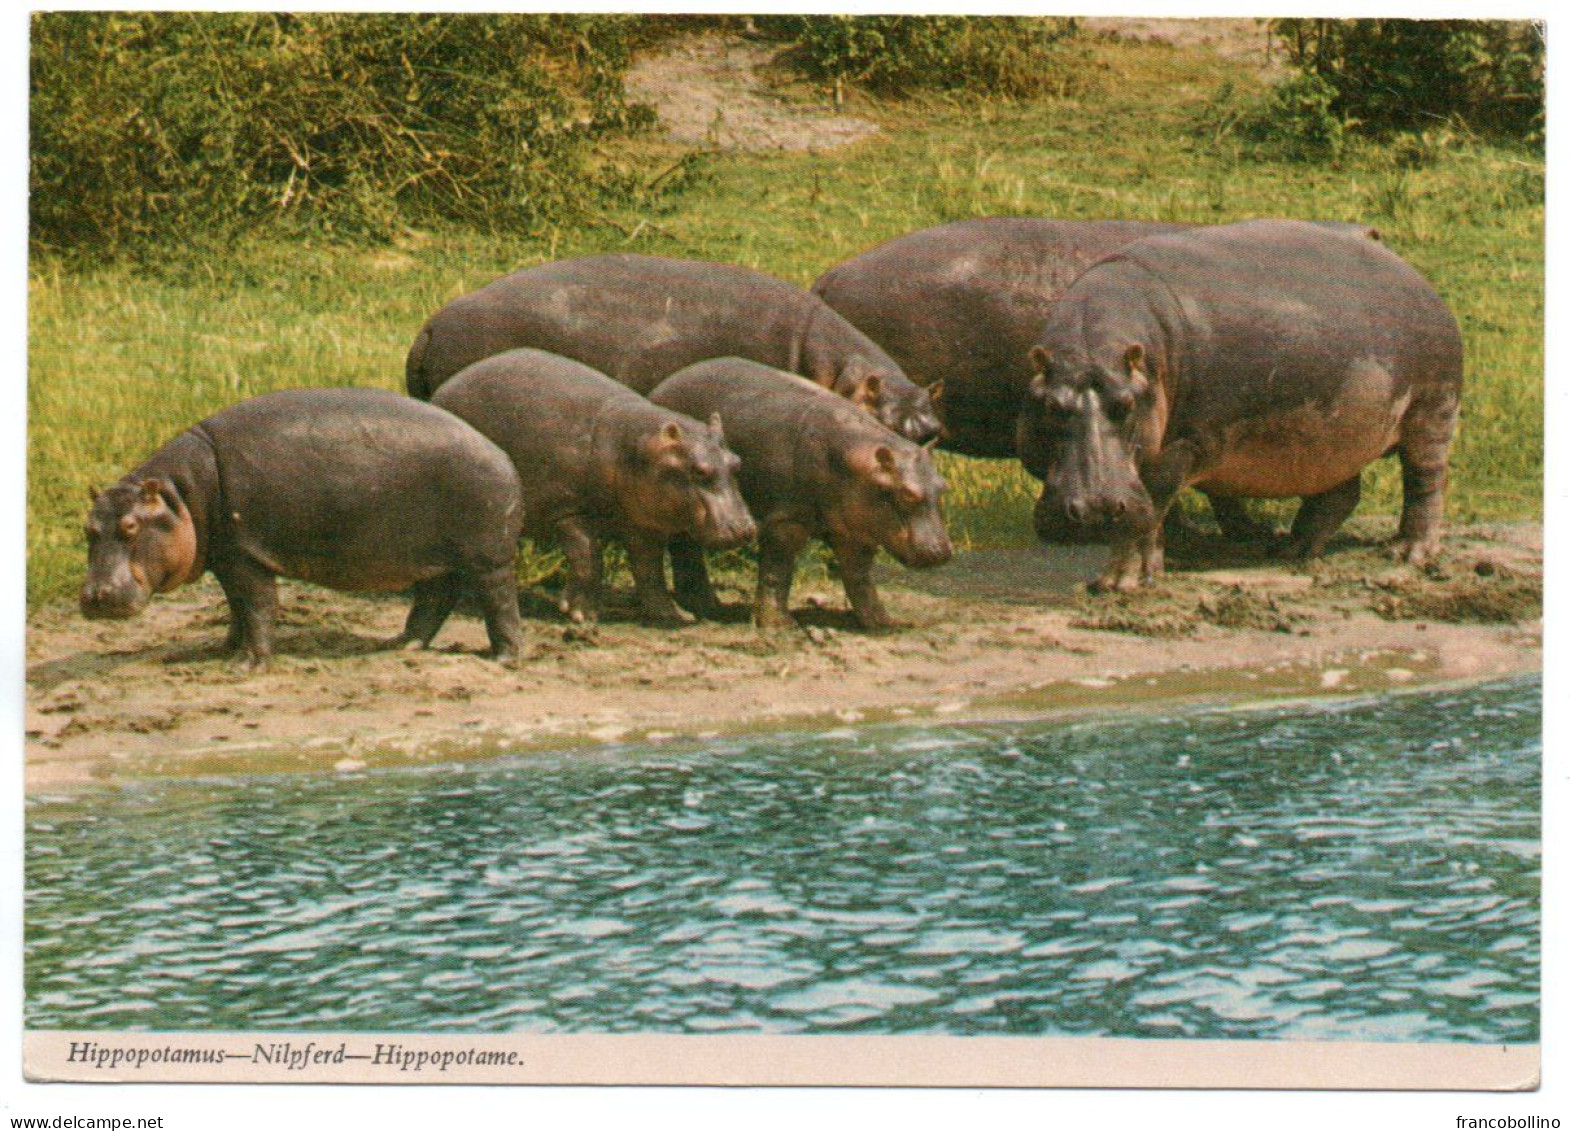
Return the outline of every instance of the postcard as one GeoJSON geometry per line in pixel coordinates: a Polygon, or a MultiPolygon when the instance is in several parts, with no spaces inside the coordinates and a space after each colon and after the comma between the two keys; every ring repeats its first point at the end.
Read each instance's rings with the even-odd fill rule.
{"type": "Polygon", "coordinates": [[[29,1080],[113,1083],[660,1084],[1512,1091],[1538,1087],[1541,1035],[1545,188],[1544,29],[1533,22],[1115,17],[50,11],[31,15],[23,1061],[29,1080]]]}

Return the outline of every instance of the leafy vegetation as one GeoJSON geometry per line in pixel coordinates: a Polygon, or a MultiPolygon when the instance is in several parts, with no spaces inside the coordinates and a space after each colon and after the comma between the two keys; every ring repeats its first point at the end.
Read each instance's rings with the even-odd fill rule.
{"type": "Polygon", "coordinates": [[[1542,144],[1545,124],[1544,77],[1545,47],[1542,26],[1522,21],[1375,19],[1338,20],[1297,18],[1274,20],[1272,26],[1297,74],[1275,87],[1248,115],[1251,131],[1256,137],[1281,139],[1299,151],[1338,150],[1344,135],[1354,131],[1381,138],[1400,131],[1421,133],[1439,128],[1470,130],[1542,144]]]}
{"type": "Polygon", "coordinates": [[[627,103],[620,80],[630,56],[628,18],[612,16],[50,12],[33,16],[31,95],[33,243],[54,253],[121,254],[134,242],[214,240],[265,221],[296,221],[331,234],[385,237],[416,224],[453,219],[480,229],[528,227],[581,214],[586,205],[637,197],[645,187],[640,172],[598,158],[592,143],[649,125],[651,110],[627,103]]]}
{"type": "Polygon", "coordinates": [[[881,94],[903,95],[926,90],[965,90],[991,97],[1014,98],[1064,93],[1083,73],[1071,66],[1066,48],[1075,32],[1074,19],[1003,16],[977,17],[893,15],[806,15],[764,17],[760,26],[797,44],[793,59],[804,72],[816,78],[852,83],[881,94]]]}

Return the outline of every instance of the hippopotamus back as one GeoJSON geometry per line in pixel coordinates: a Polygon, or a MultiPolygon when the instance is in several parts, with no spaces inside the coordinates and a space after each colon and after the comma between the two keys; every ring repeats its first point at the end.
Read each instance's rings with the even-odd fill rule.
{"type": "MultiPolygon", "coordinates": [[[[1084,221],[1015,217],[998,217],[960,221],[914,232],[889,241],[833,267],[816,280],[811,290],[859,329],[881,344],[916,384],[942,390],[933,400],[945,429],[943,447],[966,455],[1001,458],[1016,455],[1016,423],[1032,373],[1028,353],[1058,299],[1087,267],[1148,236],[1187,230],[1195,225],[1128,220],[1084,221]]],[[[1379,234],[1365,225],[1326,223],[1324,229],[1376,240],[1379,234]]]]}
{"type": "Polygon", "coordinates": [[[508,349],[530,347],[574,359],[644,394],[679,368],[714,357],[740,356],[802,376],[859,402],[902,433],[923,439],[938,428],[927,396],[906,378],[896,363],[877,345],[812,294],[767,274],[732,265],[629,254],[611,254],[569,259],[519,271],[449,303],[425,324],[407,358],[406,375],[410,394],[428,399],[443,382],[469,364],[508,349]]]}
{"type": "Polygon", "coordinates": [[[413,581],[452,569],[477,548],[454,546],[454,531],[487,544],[481,558],[508,562],[522,516],[517,476],[503,451],[451,414],[382,389],[299,389],[244,400],[195,426],[212,443],[223,503],[223,517],[236,548],[278,574],[343,589],[404,589],[413,581]]]}

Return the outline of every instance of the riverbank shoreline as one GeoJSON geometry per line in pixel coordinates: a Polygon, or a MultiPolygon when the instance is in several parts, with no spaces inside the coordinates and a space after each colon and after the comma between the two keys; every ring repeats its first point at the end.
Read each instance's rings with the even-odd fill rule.
{"type": "MultiPolygon", "coordinates": [[[[851,629],[837,585],[827,578],[801,585],[795,599],[802,629],[761,635],[742,620],[660,631],[628,620],[630,593],[618,592],[603,624],[585,631],[543,614],[525,619],[524,662],[512,670],[480,657],[484,628],[475,617],[456,616],[427,653],[380,650],[401,627],[405,604],[285,584],[278,658],[265,674],[230,673],[220,650],[228,615],[212,579],[160,599],[133,622],[86,622],[63,603],[43,607],[27,618],[26,792],[53,795],[151,778],[297,771],[339,773],[555,750],[712,739],[766,731],[833,730],[883,722],[943,724],[1156,709],[1170,704],[1267,702],[1499,679],[1541,671],[1542,528],[1510,525],[1455,531],[1439,569],[1420,571],[1383,560],[1373,535],[1355,535],[1323,561],[1295,567],[1206,538],[1159,588],[1130,597],[1086,598],[1082,588],[1099,551],[992,550],[966,554],[932,575],[883,568],[880,585],[903,630],[872,636],[851,629]]],[[[739,579],[723,596],[741,617],[739,579]]]]}

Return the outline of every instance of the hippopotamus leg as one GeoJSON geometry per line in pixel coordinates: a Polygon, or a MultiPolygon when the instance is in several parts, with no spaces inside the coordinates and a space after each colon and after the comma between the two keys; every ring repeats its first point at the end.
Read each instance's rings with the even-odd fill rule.
{"type": "Polygon", "coordinates": [[[833,539],[832,545],[844,588],[852,610],[862,627],[870,631],[888,630],[897,626],[884,607],[871,578],[871,568],[878,547],[864,543],[833,539]]]}
{"type": "Polygon", "coordinates": [[[709,620],[723,619],[724,610],[715,592],[708,571],[702,547],[693,539],[678,536],[669,543],[676,602],[694,616],[709,620]]]}
{"type": "Polygon", "coordinates": [[[250,559],[242,555],[212,565],[212,571],[218,580],[230,607],[231,623],[226,642],[233,651],[232,665],[242,670],[265,670],[273,653],[273,629],[278,605],[276,579],[272,573],[250,559]]]}
{"type": "Polygon", "coordinates": [[[557,524],[558,537],[568,564],[568,581],[564,588],[559,607],[574,623],[592,622],[598,618],[598,600],[603,572],[603,561],[599,540],[576,519],[567,519],[557,524]]]}
{"type": "Polygon", "coordinates": [[[1224,536],[1230,540],[1240,542],[1253,542],[1268,541],[1274,538],[1276,531],[1274,524],[1256,519],[1249,515],[1242,499],[1236,497],[1212,495],[1206,492],[1214,517],[1224,536]]]}
{"type": "Polygon", "coordinates": [[[518,601],[517,578],[511,563],[477,576],[474,580],[486,624],[491,657],[500,661],[516,663],[521,657],[522,645],[522,632],[518,601]]]}
{"type": "Polygon", "coordinates": [[[1437,552],[1446,483],[1448,455],[1455,424],[1456,398],[1452,393],[1447,404],[1436,409],[1431,405],[1414,404],[1403,422],[1404,432],[1396,450],[1402,466],[1403,508],[1397,535],[1389,548],[1392,556],[1416,565],[1425,564],[1437,552]]]}
{"type": "Polygon", "coordinates": [[[764,629],[791,628],[796,623],[788,608],[796,559],[809,540],[809,532],[796,522],[766,522],[759,532],[759,554],[758,581],[754,615],[757,626],[764,629]]]}
{"type": "Polygon", "coordinates": [[[1194,445],[1184,438],[1167,445],[1155,460],[1141,468],[1140,477],[1151,501],[1154,520],[1147,531],[1113,544],[1108,566],[1090,586],[1091,592],[1131,591],[1158,578],[1164,570],[1164,524],[1167,513],[1178,493],[1200,470],[1200,456],[1194,445]]]}
{"type": "Polygon", "coordinates": [[[1322,554],[1327,543],[1357,506],[1361,492],[1361,479],[1359,475],[1323,493],[1304,498],[1291,528],[1289,554],[1294,557],[1311,558],[1322,554]]]}
{"type": "Polygon", "coordinates": [[[666,584],[664,565],[666,540],[663,536],[638,532],[629,532],[625,538],[628,558],[644,620],[653,624],[670,627],[690,623],[693,618],[679,609],[673,601],[666,584]]]}
{"type": "Polygon", "coordinates": [[[390,643],[390,647],[413,646],[426,649],[458,603],[460,592],[457,576],[450,573],[417,582],[412,588],[413,601],[408,614],[403,632],[390,643]]]}

